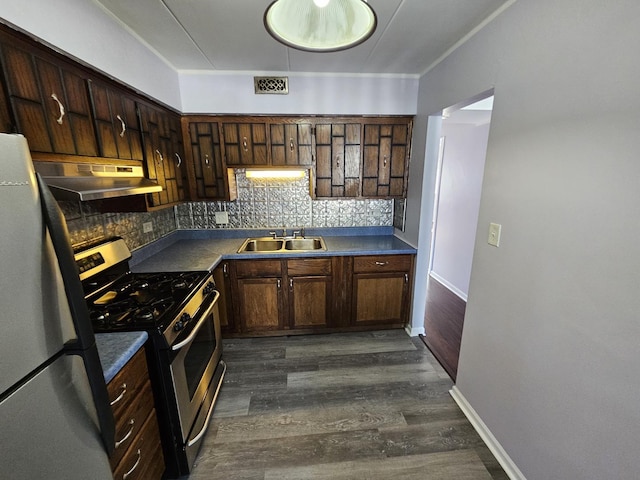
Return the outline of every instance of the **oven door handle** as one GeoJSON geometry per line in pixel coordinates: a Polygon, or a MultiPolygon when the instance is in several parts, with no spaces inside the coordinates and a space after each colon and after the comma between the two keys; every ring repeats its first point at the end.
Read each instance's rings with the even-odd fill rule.
{"type": "MultiPolygon", "coordinates": [[[[215,400],[219,392],[222,382],[221,380],[218,384],[214,397],[214,399],[211,404],[202,428],[198,434],[197,434],[187,442],[187,447],[191,447],[197,443],[202,437],[205,433],[207,429],[209,422],[214,410],[215,404],[215,400]]],[[[222,376],[224,376],[224,372],[226,372],[226,366],[225,362],[221,360],[220,363],[223,367],[223,371],[222,376]]]]}
{"type": "Polygon", "coordinates": [[[216,304],[220,296],[219,292],[215,290],[215,296],[211,304],[207,309],[198,322],[188,337],[182,341],[172,346],[171,349],[172,351],[176,351],[180,349],[193,341],[202,325],[206,322],[207,318],[216,304]]]}

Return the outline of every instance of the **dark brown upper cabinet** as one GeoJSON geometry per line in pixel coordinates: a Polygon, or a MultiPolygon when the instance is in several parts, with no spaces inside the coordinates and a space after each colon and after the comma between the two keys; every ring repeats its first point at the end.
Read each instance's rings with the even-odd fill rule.
{"type": "Polygon", "coordinates": [[[361,124],[357,121],[333,123],[329,118],[315,124],[315,141],[316,159],[315,192],[316,197],[356,197],[360,196],[361,142],[361,124]]]}
{"type": "Polygon", "coordinates": [[[25,135],[32,151],[37,152],[89,156],[98,156],[98,148],[91,115],[91,110],[86,81],[81,73],[72,63],[67,63],[44,52],[37,51],[19,39],[10,37],[3,30],[0,34],[0,54],[9,110],[13,125],[11,130],[25,135]]]}
{"type": "Polygon", "coordinates": [[[269,162],[267,138],[267,122],[258,121],[224,120],[221,125],[224,142],[224,152],[227,165],[231,167],[258,166],[267,166],[269,162]]]}
{"type": "Polygon", "coordinates": [[[147,178],[158,182],[164,188],[160,193],[147,194],[147,202],[149,207],[158,207],[172,205],[184,200],[185,196],[184,181],[185,171],[184,153],[181,132],[179,115],[154,106],[148,103],[138,103],[140,116],[147,178]]]}
{"type": "Polygon", "coordinates": [[[223,163],[222,154],[219,122],[211,121],[189,121],[183,118],[183,125],[184,137],[188,139],[186,150],[186,163],[192,198],[205,199],[227,199],[225,182],[226,169],[223,163]]]}
{"type": "Polygon", "coordinates": [[[142,140],[137,112],[136,99],[122,91],[96,81],[89,81],[95,125],[99,143],[101,156],[107,158],[128,159],[140,161],[144,160],[142,145],[142,140]]]}
{"type": "Polygon", "coordinates": [[[312,124],[308,122],[295,123],[273,122],[269,124],[271,159],[272,166],[311,166],[313,162],[313,128],[312,124]]]}
{"type": "Polygon", "coordinates": [[[364,152],[362,178],[362,196],[386,198],[393,197],[401,198],[406,196],[407,181],[411,133],[411,123],[406,121],[398,123],[364,123],[363,127],[364,133],[364,152]]]}

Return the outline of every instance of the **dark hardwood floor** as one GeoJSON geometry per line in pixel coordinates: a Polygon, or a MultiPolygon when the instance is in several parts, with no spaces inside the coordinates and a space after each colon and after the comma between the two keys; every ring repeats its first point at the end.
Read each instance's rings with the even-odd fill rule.
{"type": "Polygon", "coordinates": [[[430,277],[428,282],[426,307],[424,327],[425,335],[422,339],[449,374],[454,381],[456,380],[462,333],[466,306],[466,302],[446,287],[432,277],[430,277]]]}
{"type": "Polygon", "coordinates": [[[190,480],[240,479],[245,480],[321,479],[328,480],[400,479],[441,480],[508,480],[506,475],[448,393],[453,383],[419,338],[409,338],[402,329],[371,332],[283,337],[224,339],[224,357],[228,368],[217,406],[190,480]]]}

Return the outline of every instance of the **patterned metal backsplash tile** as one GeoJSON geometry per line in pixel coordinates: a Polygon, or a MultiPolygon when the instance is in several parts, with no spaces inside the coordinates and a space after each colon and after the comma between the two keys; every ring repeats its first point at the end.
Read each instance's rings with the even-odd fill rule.
{"type": "Polygon", "coordinates": [[[236,175],[238,190],[238,199],[233,202],[217,201],[184,203],[172,208],[146,213],[100,213],[94,202],[59,202],[67,221],[72,243],[76,244],[102,237],[115,235],[123,237],[129,248],[134,249],[152,242],[178,229],[257,228],[340,227],[363,226],[393,226],[397,221],[399,211],[393,200],[363,199],[313,200],[309,194],[309,179],[308,174],[302,179],[257,180],[247,179],[244,170],[238,168],[236,175]],[[215,212],[228,212],[229,224],[216,224],[215,212]],[[152,222],[153,232],[143,233],[143,223],[152,222]]]}

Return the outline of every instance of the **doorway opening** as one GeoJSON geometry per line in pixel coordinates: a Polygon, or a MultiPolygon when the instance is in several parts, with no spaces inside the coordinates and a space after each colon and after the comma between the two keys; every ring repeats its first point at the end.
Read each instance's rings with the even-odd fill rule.
{"type": "Polygon", "coordinates": [[[493,91],[485,93],[444,110],[442,117],[442,126],[434,192],[429,263],[423,340],[454,381],[456,379],[475,241],[491,115],[493,107],[493,91]]]}

